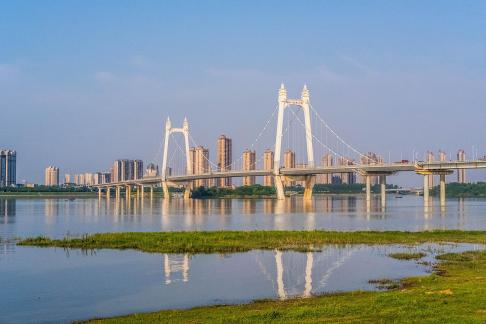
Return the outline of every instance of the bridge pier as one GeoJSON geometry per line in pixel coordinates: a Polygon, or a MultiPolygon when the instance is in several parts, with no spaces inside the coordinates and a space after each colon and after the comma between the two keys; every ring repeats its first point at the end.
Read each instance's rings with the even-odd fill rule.
{"type": "Polygon", "coordinates": [[[381,175],[379,176],[380,184],[381,203],[381,206],[383,210],[386,206],[386,177],[385,175],[381,175]]]}
{"type": "Polygon", "coordinates": [[[169,199],[170,197],[170,195],[168,185],[166,181],[164,181],[160,184],[162,184],[163,193],[164,199],[169,199]]]}
{"type": "Polygon", "coordinates": [[[279,200],[283,200],[285,199],[285,195],[283,181],[282,176],[278,175],[276,175],[274,176],[274,180],[276,191],[278,201],[279,200]]]}
{"type": "Polygon", "coordinates": [[[108,201],[110,198],[111,193],[111,189],[112,188],[108,187],[106,189],[106,197],[108,201]]]}
{"type": "Polygon", "coordinates": [[[312,194],[313,188],[315,181],[315,176],[311,175],[307,175],[309,176],[305,176],[305,180],[304,195],[304,200],[311,200],[312,198],[312,194]]]}
{"type": "Polygon", "coordinates": [[[150,198],[152,201],[153,197],[153,186],[154,185],[150,186],[150,198]]]}
{"type": "Polygon", "coordinates": [[[115,193],[116,191],[115,196],[116,194],[116,199],[120,199],[121,193],[121,186],[116,186],[115,193]]]}
{"type": "Polygon", "coordinates": [[[446,203],[446,185],[445,181],[446,175],[445,173],[441,173],[440,176],[440,205],[441,207],[445,207],[446,203]]]}
{"type": "Polygon", "coordinates": [[[127,199],[130,199],[131,197],[131,185],[127,185],[126,188],[125,195],[127,199]]]}
{"type": "Polygon", "coordinates": [[[102,191],[101,187],[98,187],[98,198],[101,199],[102,197],[102,191]]]}
{"type": "Polygon", "coordinates": [[[185,200],[190,199],[192,188],[192,182],[189,182],[184,188],[184,192],[183,197],[185,200]]]}
{"type": "Polygon", "coordinates": [[[427,175],[423,175],[424,179],[423,184],[423,193],[424,205],[426,208],[429,204],[429,176],[427,175]]]}
{"type": "Polygon", "coordinates": [[[366,180],[366,202],[368,206],[370,205],[371,201],[371,176],[367,175],[365,176],[366,180]]]}

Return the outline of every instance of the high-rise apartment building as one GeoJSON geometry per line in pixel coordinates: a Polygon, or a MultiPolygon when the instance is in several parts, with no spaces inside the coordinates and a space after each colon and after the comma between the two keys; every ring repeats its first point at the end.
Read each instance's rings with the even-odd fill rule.
{"type": "Polygon", "coordinates": [[[143,167],[143,161],[141,160],[134,160],[133,163],[133,179],[137,180],[138,179],[142,179],[143,177],[144,170],[143,167]]]}
{"type": "MultiPolygon", "coordinates": [[[[457,172],[457,182],[460,183],[466,183],[466,170],[464,169],[458,169],[457,172]]],[[[457,154],[457,160],[460,161],[464,161],[466,160],[465,151],[462,149],[460,149],[457,154]]]]}
{"type": "Polygon", "coordinates": [[[0,187],[5,186],[11,186],[16,184],[16,151],[4,149],[0,149],[0,187]]]}
{"type": "Polygon", "coordinates": [[[443,162],[447,160],[446,154],[445,151],[441,150],[439,150],[439,161],[443,162]]]}
{"type": "MultiPolygon", "coordinates": [[[[274,152],[269,149],[264,150],[263,160],[263,164],[264,170],[273,170],[274,164],[274,152]]],[[[273,176],[264,176],[263,183],[264,186],[274,186],[274,180],[273,176]]]]}
{"type": "Polygon", "coordinates": [[[111,170],[111,176],[112,182],[117,182],[122,181],[122,165],[121,160],[115,160],[113,164],[111,170]]]}
{"type": "MultiPolygon", "coordinates": [[[[192,174],[201,174],[209,172],[209,150],[202,146],[198,146],[190,149],[189,154],[192,174]]],[[[209,183],[207,179],[199,179],[194,181],[194,187],[207,187],[209,183]]]]}
{"type": "Polygon", "coordinates": [[[45,182],[44,182],[46,186],[58,186],[59,184],[59,168],[54,166],[50,166],[45,169],[45,182]]]}
{"type": "MultiPolygon", "coordinates": [[[[232,155],[232,140],[224,135],[222,135],[218,138],[217,145],[217,161],[218,171],[231,171],[232,155]]],[[[231,178],[220,178],[219,181],[219,187],[230,187],[232,183],[231,178]]]]}
{"type": "MultiPolygon", "coordinates": [[[[296,159],[295,152],[289,149],[287,149],[284,153],[284,168],[295,168],[296,165],[295,160],[296,159]]],[[[287,186],[295,186],[295,181],[290,180],[286,180],[284,184],[287,186]]]]}
{"type": "Polygon", "coordinates": [[[111,169],[111,178],[112,182],[117,182],[130,180],[139,179],[143,178],[143,161],[139,160],[134,160],[123,159],[114,161],[113,165],[111,169]]]}
{"type": "MultiPolygon", "coordinates": [[[[434,157],[433,152],[429,151],[428,151],[426,155],[426,162],[429,163],[433,162],[434,161],[434,157]]],[[[429,189],[430,187],[431,189],[434,185],[434,176],[432,174],[427,176],[428,180],[429,189]]]]}
{"type": "MultiPolygon", "coordinates": [[[[328,173],[326,174],[321,174],[317,175],[316,180],[317,183],[324,184],[331,184],[333,175],[332,173],[328,173]]],[[[333,155],[329,153],[326,153],[321,159],[321,166],[326,167],[332,167],[333,165],[333,155]]]]}
{"type": "Polygon", "coordinates": [[[68,184],[71,183],[71,175],[69,174],[65,174],[64,177],[64,184],[68,184]]]}
{"type": "MultiPolygon", "coordinates": [[[[243,153],[243,170],[247,171],[256,169],[256,152],[248,149],[246,149],[243,153]]],[[[247,176],[243,178],[243,185],[245,186],[254,185],[255,183],[255,176],[247,176]]]]}

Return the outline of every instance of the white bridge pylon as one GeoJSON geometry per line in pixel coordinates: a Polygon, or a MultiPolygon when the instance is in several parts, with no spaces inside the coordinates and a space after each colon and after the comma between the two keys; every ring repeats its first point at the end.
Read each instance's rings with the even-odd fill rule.
{"type": "MultiPolygon", "coordinates": [[[[165,131],[164,146],[162,166],[161,174],[162,176],[162,185],[164,193],[164,197],[169,197],[169,194],[167,180],[167,167],[168,149],[169,145],[170,135],[176,133],[182,133],[184,138],[185,149],[186,163],[186,174],[192,174],[192,165],[190,160],[189,149],[189,125],[187,119],[188,118],[184,118],[183,124],[181,128],[174,128],[169,118],[167,118],[165,125],[165,131]]],[[[190,191],[189,184],[184,193],[185,198],[189,198],[190,191]]]]}
{"type": "MultiPolygon", "coordinates": [[[[302,108],[304,115],[304,121],[306,141],[308,167],[311,168],[315,167],[313,145],[312,137],[313,139],[310,115],[310,95],[306,85],[303,88],[300,99],[291,99],[287,98],[287,92],[282,82],[278,94],[278,111],[275,146],[274,163],[273,172],[275,176],[275,183],[278,199],[285,199],[283,180],[280,171],[281,147],[283,135],[283,125],[285,109],[290,106],[298,106],[302,108]]],[[[303,179],[305,182],[304,199],[310,198],[312,194],[312,188],[315,180],[315,176],[307,176],[303,179]]]]}

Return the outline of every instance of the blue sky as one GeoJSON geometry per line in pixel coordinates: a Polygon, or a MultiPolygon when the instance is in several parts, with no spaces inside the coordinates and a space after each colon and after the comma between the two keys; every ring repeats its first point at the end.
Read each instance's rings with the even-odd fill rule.
{"type": "MultiPolygon", "coordinates": [[[[291,96],[298,96],[304,83],[309,86],[313,106],[346,140],[361,151],[374,151],[392,159],[411,158],[412,153],[443,149],[449,154],[463,147],[471,157],[472,146],[486,154],[486,13],[486,1],[128,1],[1,1],[0,6],[0,104],[2,123],[0,130],[0,146],[18,150],[18,180],[41,181],[43,169],[50,164],[58,165],[63,173],[107,170],[114,159],[125,157],[158,160],[164,120],[169,115],[176,125],[187,115],[193,137],[201,144],[208,146],[214,158],[216,137],[223,133],[234,139],[235,157],[253,141],[275,106],[277,89],[281,82],[285,83],[291,96]]],[[[258,151],[273,145],[273,134],[265,134],[258,151]]],[[[484,180],[484,173],[477,172],[472,177],[484,180]]]]}

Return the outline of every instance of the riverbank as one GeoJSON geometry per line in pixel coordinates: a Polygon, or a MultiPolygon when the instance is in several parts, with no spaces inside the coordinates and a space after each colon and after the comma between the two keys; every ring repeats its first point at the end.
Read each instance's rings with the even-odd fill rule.
{"type": "Polygon", "coordinates": [[[206,231],[184,232],[152,232],[102,233],[71,238],[55,239],[44,237],[25,238],[19,241],[18,245],[46,247],[55,247],[89,249],[100,249],[104,248],[117,249],[134,249],[146,252],[161,253],[222,253],[243,252],[258,249],[274,249],[304,251],[314,250],[325,244],[416,244],[428,242],[453,242],[486,244],[486,231],[470,231],[449,230],[443,231],[406,232],[400,231],[361,231],[351,232],[329,231],[206,231]]]}
{"type": "Polygon", "coordinates": [[[361,323],[368,322],[397,322],[401,323],[420,322],[439,323],[486,322],[486,250],[457,254],[446,254],[438,257],[442,262],[435,266],[435,272],[428,276],[403,279],[399,282],[398,287],[391,290],[379,292],[370,292],[358,291],[346,293],[337,293],[308,298],[299,298],[282,301],[275,300],[259,301],[242,305],[201,307],[185,310],[171,310],[94,320],[88,323],[159,323],[163,322],[182,323],[271,322],[271,321],[296,323],[333,322],[361,323]]]}

